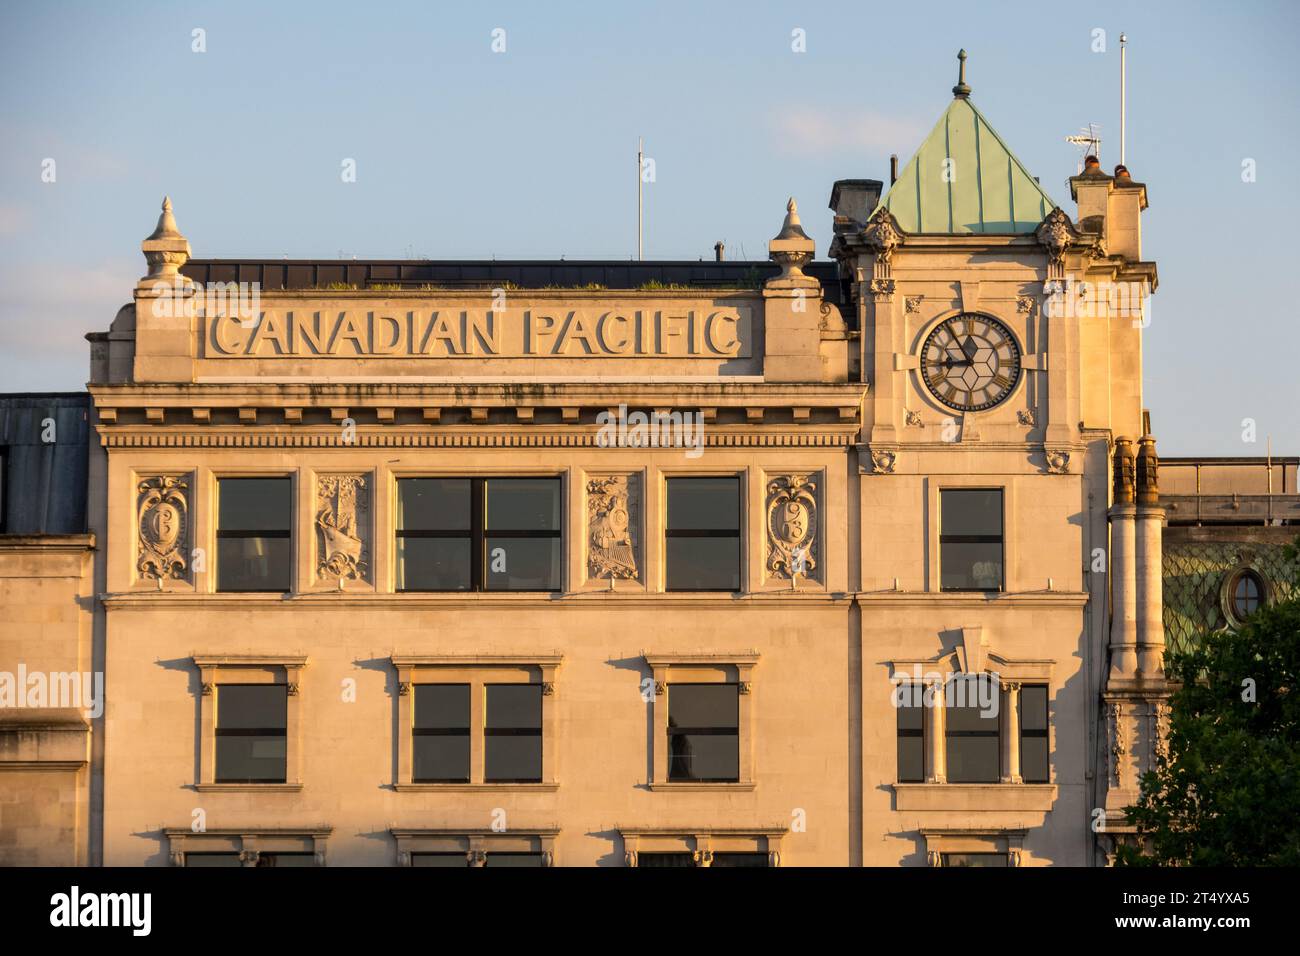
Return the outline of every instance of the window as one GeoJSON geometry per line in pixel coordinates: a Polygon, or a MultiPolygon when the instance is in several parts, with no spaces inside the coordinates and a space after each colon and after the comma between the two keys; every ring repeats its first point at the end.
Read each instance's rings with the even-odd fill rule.
{"type": "Polygon", "coordinates": [[[694,855],[689,852],[642,852],[637,855],[637,866],[651,868],[676,868],[695,867],[694,855]]]}
{"type": "Polygon", "coordinates": [[[487,684],[486,688],[485,763],[485,781],[490,782],[540,782],[542,778],[542,688],[536,684],[487,684]]]}
{"type": "Polygon", "coordinates": [[[223,478],[218,480],[217,590],[228,592],[286,592],[290,589],[292,500],[291,481],[288,477],[269,478],[223,478]]]}
{"type": "Polygon", "coordinates": [[[1000,705],[998,683],[985,675],[963,675],[952,678],[945,690],[945,733],[947,780],[951,783],[997,783],[1000,779],[999,713],[1000,705]]]}
{"type": "Polygon", "coordinates": [[[328,839],[333,828],[268,827],[247,830],[236,828],[212,828],[195,832],[188,823],[184,826],[163,829],[172,866],[184,867],[309,867],[325,865],[328,839]]]}
{"type": "Polygon", "coordinates": [[[562,556],[561,480],[557,478],[406,478],[398,480],[396,562],[398,591],[558,591],[561,587],[562,556]]]}
{"type": "Polygon", "coordinates": [[[923,782],[925,778],[924,767],[924,712],[922,688],[919,684],[912,685],[904,684],[895,689],[898,740],[897,744],[898,782],[923,782]]]}
{"type": "Polygon", "coordinates": [[[998,591],[1004,588],[1003,563],[1003,492],[999,489],[943,489],[940,493],[940,571],[941,589],[947,591],[998,591]]]}
{"type": "Polygon", "coordinates": [[[455,684],[419,684],[414,686],[413,777],[414,782],[470,782],[470,683],[455,684]]]}
{"type": "Polygon", "coordinates": [[[285,684],[222,684],[217,689],[216,764],[216,783],[284,783],[286,779],[287,755],[287,698],[285,684]]]}
{"type": "Polygon", "coordinates": [[[976,852],[972,853],[942,853],[942,866],[947,867],[1007,867],[1009,864],[1008,853],[993,853],[976,852]]]}
{"type": "Polygon", "coordinates": [[[690,683],[669,685],[668,692],[669,781],[734,782],[739,781],[739,703],[738,684],[717,684],[690,683]]]}
{"type": "Polygon", "coordinates": [[[7,465],[9,458],[8,449],[0,446],[0,533],[5,533],[6,523],[7,491],[6,481],[7,477],[7,465]]]}
{"type": "Polygon", "coordinates": [[[250,655],[197,655],[192,659],[199,672],[199,778],[194,785],[196,790],[300,790],[300,684],[306,656],[250,655]]]}
{"type": "Polygon", "coordinates": [[[1043,685],[1025,685],[1020,688],[1019,695],[1021,777],[1024,783],[1049,783],[1048,693],[1048,688],[1043,685]]]}
{"type": "Polygon", "coordinates": [[[555,674],[563,658],[559,655],[530,655],[471,654],[465,655],[394,655],[390,660],[397,672],[398,686],[397,729],[398,756],[396,790],[452,789],[468,791],[517,787],[548,791],[558,788],[554,775],[555,674]]]}
{"type": "Polygon", "coordinates": [[[769,857],[767,853],[747,852],[714,852],[712,859],[711,867],[769,867],[769,857]]]}
{"type": "Polygon", "coordinates": [[[667,479],[666,586],[669,591],[739,591],[741,586],[740,561],[740,483],[737,477],[700,478],[684,477],[667,479]]]}
{"type": "Polygon", "coordinates": [[[1235,624],[1243,623],[1265,603],[1265,584],[1262,578],[1252,569],[1241,569],[1229,580],[1228,593],[1229,619],[1235,624]]]}
{"type": "Polygon", "coordinates": [[[459,868],[472,867],[549,867],[555,865],[554,844],[560,830],[552,828],[523,830],[482,830],[460,831],[448,829],[393,829],[389,831],[395,840],[398,866],[441,867],[459,868]]]}

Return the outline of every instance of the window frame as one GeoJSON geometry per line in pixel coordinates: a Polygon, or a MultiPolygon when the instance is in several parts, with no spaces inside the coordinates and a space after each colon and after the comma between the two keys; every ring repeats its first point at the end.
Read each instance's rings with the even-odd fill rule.
{"type": "Polygon", "coordinates": [[[1023,842],[1027,831],[1023,829],[973,828],[952,827],[932,828],[922,827],[919,832],[923,841],[925,863],[931,867],[943,867],[946,854],[990,854],[1005,855],[1008,867],[1019,867],[1023,865],[1023,842]]]}
{"type": "Polygon", "coordinates": [[[652,736],[651,772],[648,785],[651,790],[730,790],[749,791],[755,788],[753,672],[760,657],[756,651],[688,654],[648,653],[643,656],[653,687],[653,698],[649,699],[652,736]],[[668,685],[685,683],[734,683],[738,685],[738,779],[733,782],[669,780],[668,713],[668,685]]]}
{"type": "Polygon", "coordinates": [[[298,484],[295,471],[278,470],[264,473],[252,472],[212,473],[212,523],[213,549],[210,570],[213,592],[220,594],[289,594],[294,592],[297,572],[298,535],[294,532],[298,525],[298,484]],[[251,532],[224,529],[220,523],[222,481],[250,480],[282,480],[288,482],[289,502],[285,530],[251,532]],[[257,537],[289,540],[286,588],[230,589],[223,588],[220,573],[222,540],[238,540],[257,537]]]}
{"type": "Polygon", "coordinates": [[[1008,496],[1006,487],[982,483],[971,485],[956,485],[946,484],[938,488],[937,507],[934,513],[937,530],[937,589],[944,593],[968,593],[983,594],[1002,593],[1010,591],[1008,548],[1008,496]],[[943,585],[943,553],[945,544],[960,544],[965,543],[988,544],[999,544],[1000,574],[1000,585],[996,588],[960,587],[949,587],[943,585]],[[1001,531],[999,535],[966,535],[945,533],[942,520],[944,495],[950,492],[998,492],[1001,508],[1000,519],[1001,531]]]}
{"type": "Polygon", "coordinates": [[[668,717],[667,731],[668,741],[668,765],[666,769],[667,780],[671,783],[736,783],[740,781],[740,688],[739,681],[669,681],[666,686],[668,717]],[[736,762],[737,778],[702,778],[683,776],[674,776],[674,738],[685,736],[721,736],[734,737],[736,742],[737,758],[736,762]],[[672,699],[675,688],[688,688],[698,686],[735,688],[736,704],[736,725],[734,731],[729,727],[714,726],[708,727],[675,727],[672,722],[672,699]]]}
{"type": "Polygon", "coordinates": [[[471,654],[467,655],[393,655],[389,661],[396,671],[398,763],[394,788],[399,791],[432,791],[459,792],[512,790],[531,791],[552,791],[557,789],[557,754],[556,675],[564,655],[471,654]],[[420,684],[447,684],[461,683],[470,685],[470,778],[468,782],[418,781],[414,779],[414,687],[420,684]],[[486,724],[487,684],[539,684],[541,699],[541,779],[536,781],[502,781],[486,779],[486,724]]]}
{"type": "Polygon", "coordinates": [[[198,696],[200,736],[199,777],[194,786],[197,791],[301,791],[301,710],[300,693],[302,669],[308,664],[306,656],[272,655],[197,655],[190,660],[199,672],[198,696]],[[217,782],[216,777],[216,726],[217,720],[216,689],[222,684],[285,684],[287,703],[285,740],[286,750],[286,777],[284,782],[217,782]]]}
{"type": "Polygon", "coordinates": [[[1248,565],[1242,565],[1232,569],[1225,577],[1221,592],[1221,608],[1229,627],[1233,629],[1241,628],[1251,616],[1271,603],[1272,594],[1268,579],[1256,569],[1248,565]],[[1239,585],[1246,580],[1253,581],[1258,592],[1258,605],[1254,611],[1244,615],[1240,613],[1237,604],[1236,591],[1239,585]]]}
{"type": "Polygon", "coordinates": [[[747,474],[742,471],[716,473],[700,473],[682,472],[661,474],[662,514],[662,584],[664,593],[729,594],[744,593],[748,587],[748,580],[745,542],[747,529],[747,474]],[[737,588],[674,588],[669,585],[669,539],[674,538],[734,538],[736,542],[737,588]],[[672,529],[670,522],[671,483],[675,481],[694,479],[728,479],[736,481],[737,495],[737,527],[734,532],[728,529],[672,529]]]}
{"type": "Polygon", "coordinates": [[[220,784],[246,784],[263,783],[282,784],[288,782],[288,685],[275,682],[260,682],[244,683],[231,680],[217,682],[213,687],[214,707],[216,713],[214,723],[214,782],[220,784]],[[229,778],[222,778],[220,771],[220,740],[227,736],[283,736],[285,741],[285,756],[284,779],[278,780],[264,780],[229,778]],[[249,728],[223,729],[221,722],[221,695],[223,688],[250,687],[281,687],[285,687],[285,725],[280,734],[280,728],[249,728]]]}
{"type": "Polygon", "coordinates": [[[401,474],[394,476],[393,513],[393,556],[394,592],[400,594],[451,594],[506,593],[543,594],[563,592],[566,578],[568,509],[565,474],[552,472],[544,474],[401,474]],[[434,589],[396,587],[399,579],[397,549],[398,541],[406,538],[421,538],[467,540],[470,544],[470,585],[467,589],[447,588],[434,589]],[[490,482],[508,480],[555,481],[558,487],[559,511],[558,527],[553,531],[524,530],[508,531],[487,529],[487,487],[490,482]],[[487,542],[489,538],[560,540],[557,573],[557,587],[546,589],[488,588],[487,584],[489,553],[487,542]],[[398,519],[402,492],[402,481],[423,480],[468,481],[470,486],[470,528],[466,530],[421,530],[400,528],[398,519]]]}

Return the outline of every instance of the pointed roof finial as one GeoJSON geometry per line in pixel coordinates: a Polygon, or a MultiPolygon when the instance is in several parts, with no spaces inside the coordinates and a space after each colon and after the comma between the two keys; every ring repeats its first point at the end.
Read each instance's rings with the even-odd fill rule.
{"type": "Polygon", "coordinates": [[[952,88],[953,95],[958,98],[965,98],[969,96],[971,92],[971,88],[965,83],[965,67],[967,58],[967,54],[965,50],[961,49],[958,54],[959,66],[959,77],[957,85],[952,88]]]}
{"type": "Polygon", "coordinates": [[[783,222],[783,226],[776,239],[783,239],[800,238],[805,239],[809,238],[802,228],[797,209],[797,204],[794,198],[790,197],[787,204],[787,213],[783,222]]]}
{"type": "Polygon", "coordinates": [[[182,238],[173,215],[171,202],[169,196],[165,196],[162,206],[162,211],[155,230],[148,238],[152,240],[182,238]]]}

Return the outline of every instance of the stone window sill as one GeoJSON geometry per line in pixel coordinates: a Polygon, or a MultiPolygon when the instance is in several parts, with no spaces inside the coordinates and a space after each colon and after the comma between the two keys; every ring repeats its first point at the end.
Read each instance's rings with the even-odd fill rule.
{"type": "Polygon", "coordinates": [[[649,784],[649,788],[653,791],[715,791],[750,792],[755,790],[756,786],[755,782],[733,782],[657,781],[649,784]]]}
{"type": "Polygon", "coordinates": [[[299,782],[291,783],[214,783],[198,784],[194,786],[195,790],[201,792],[300,792],[303,788],[303,784],[299,782]]]}

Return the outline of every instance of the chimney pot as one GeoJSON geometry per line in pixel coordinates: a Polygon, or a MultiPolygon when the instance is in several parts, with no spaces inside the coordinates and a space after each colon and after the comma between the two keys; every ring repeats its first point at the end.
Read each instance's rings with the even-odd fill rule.
{"type": "Polygon", "coordinates": [[[721,241],[717,241],[714,246],[715,256],[715,261],[720,262],[724,261],[725,255],[725,244],[721,241]]]}

